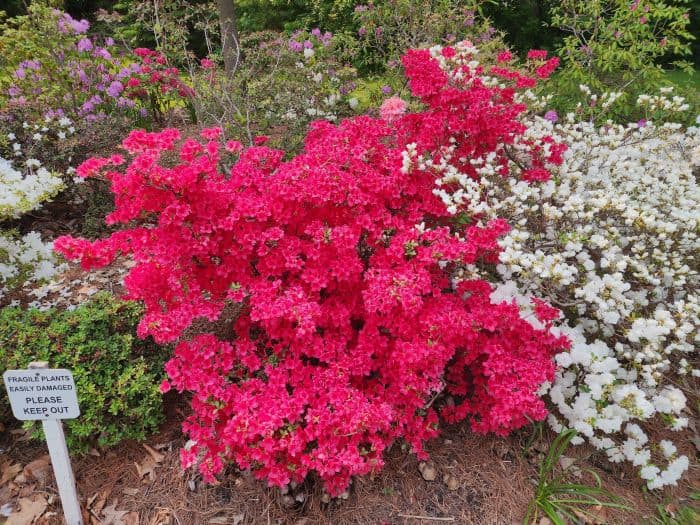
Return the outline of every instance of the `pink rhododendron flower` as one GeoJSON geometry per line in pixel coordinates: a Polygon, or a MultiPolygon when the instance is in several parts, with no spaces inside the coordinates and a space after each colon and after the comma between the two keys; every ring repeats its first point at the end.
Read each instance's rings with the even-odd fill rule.
{"type": "Polygon", "coordinates": [[[405,101],[398,97],[394,96],[387,99],[383,102],[380,108],[380,116],[386,121],[390,123],[401,117],[405,113],[407,106],[405,101]]]}
{"type": "Polygon", "coordinates": [[[511,52],[507,51],[504,51],[497,54],[497,61],[500,63],[508,62],[512,60],[513,57],[511,52]]]}

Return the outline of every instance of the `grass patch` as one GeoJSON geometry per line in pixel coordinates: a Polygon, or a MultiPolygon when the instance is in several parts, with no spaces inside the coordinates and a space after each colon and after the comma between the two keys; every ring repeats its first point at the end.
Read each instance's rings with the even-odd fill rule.
{"type": "Polygon", "coordinates": [[[690,73],[680,70],[667,70],[665,73],[668,80],[679,86],[695,89],[696,91],[700,91],[700,71],[696,70],[690,73]]]}

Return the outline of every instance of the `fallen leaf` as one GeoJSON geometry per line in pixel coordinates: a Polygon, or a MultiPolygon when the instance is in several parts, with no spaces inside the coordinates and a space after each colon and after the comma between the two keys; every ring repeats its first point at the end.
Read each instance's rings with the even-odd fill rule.
{"type": "Polygon", "coordinates": [[[157,465],[156,461],[152,457],[148,456],[143,461],[141,464],[135,462],[135,466],[140,480],[147,476],[151,481],[155,481],[155,469],[157,465]]]}
{"type": "Polygon", "coordinates": [[[23,428],[18,428],[20,429],[14,429],[10,431],[11,434],[17,438],[15,439],[19,442],[27,441],[31,440],[31,433],[27,430],[23,428]]]}
{"type": "Polygon", "coordinates": [[[23,468],[20,464],[16,464],[12,465],[7,464],[3,466],[2,472],[2,476],[0,479],[0,485],[3,485],[9,481],[15,478],[23,469],[23,468]]]}
{"type": "Polygon", "coordinates": [[[450,491],[451,490],[456,490],[460,487],[460,483],[458,479],[453,475],[448,473],[443,476],[443,481],[450,491]]]}
{"type": "Polygon", "coordinates": [[[36,484],[35,483],[28,485],[24,486],[19,490],[19,494],[18,495],[20,498],[29,497],[33,494],[36,488],[36,484]]]}
{"type": "Polygon", "coordinates": [[[90,498],[88,499],[87,506],[94,514],[99,515],[103,508],[111,492],[110,488],[105,490],[97,492],[90,498]]]}
{"type": "Polygon", "coordinates": [[[13,482],[16,484],[21,485],[27,483],[27,481],[26,477],[23,472],[22,472],[14,478],[13,482]]]}
{"type": "Polygon", "coordinates": [[[58,517],[58,512],[46,511],[41,517],[36,520],[34,525],[48,525],[56,523],[57,519],[52,519],[58,517]]]}
{"type": "Polygon", "coordinates": [[[29,525],[35,520],[43,514],[47,506],[47,501],[45,496],[41,495],[35,495],[32,499],[26,498],[22,498],[19,500],[20,510],[12,513],[8,518],[4,525],[29,525]]]}
{"type": "Polygon", "coordinates": [[[695,436],[691,438],[690,437],[691,444],[692,442],[698,452],[700,452],[700,436],[695,436]]]}
{"type": "Polygon", "coordinates": [[[47,454],[34,460],[26,465],[22,471],[26,479],[36,479],[41,484],[45,484],[50,475],[50,456],[47,454]]]}
{"type": "Polygon", "coordinates": [[[569,472],[577,477],[582,477],[582,472],[575,464],[576,460],[577,459],[565,456],[561,456],[559,459],[559,462],[562,469],[569,472]]]}
{"type": "Polygon", "coordinates": [[[149,525],[171,525],[172,521],[172,510],[164,508],[158,508],[155,516],[150,521],[149,525]]]}
{"type": "Polygon", "coordinates": [[[144,443],[143,446],[152,457],[156,463],[161,463],[165,457],[164,454],[161,453],[155,450],[155,449],[144,443]]]}
{"type": "Polygon", "coordinates": [[[610,522],[607,513],[607,509],[600,505],[596,505],[589,508],[585,513],[575,509],[573,511],[576,516],[580,519],[582,523],[593,525],[604,525],[610,522]]]}
{"type": "Polygon", "coordinates": [[[209,520],[208,523],[212,525],[238,525],[242,522],[244,518],[244,514],[240,513],[230,517],[226,516],[228,515],[216,516],[209,520]]]}
{"type": "Polygon", "coordinates": [[[112,504],[104,508],[102,512],[104,518],[102,521],[102,525],[125,525],[124,518],[127,513],[127,511],[116,510],[116,502],[113,502],[112,504]]]}
{"type": "Polygon", "coordinates": [[[140,493],[140,489],[136,488],[124,488],[122,491],[124,494],[132,496],[138,495],[140,493]]]}
{"type": "Polygon", "coordinates": [[[3,505],[13,500],[16,494],[16,487],[13,482],[6,485],[0,486],[0,505],[3,505]]]}
{"type": "Polygon", "coordinates": [[[495,442],[492,449],[499,459],[504,459],[510,454],[511,450],[508,444],[501,440],[495,442]]]}
{"type": "Polygon", "coordinates": [[[424,479],[424,480],[429,481],[433,481],[436,479],[437,473],[436,469],[432,464],[424,462],[419,463],[419,471],[424,479]]]}

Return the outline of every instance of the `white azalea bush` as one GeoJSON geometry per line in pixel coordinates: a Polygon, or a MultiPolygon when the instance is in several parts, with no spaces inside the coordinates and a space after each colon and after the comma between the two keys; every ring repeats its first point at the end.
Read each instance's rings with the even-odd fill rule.
{"type": "MultiPolygon", "coordinates": [[[[563,314],[555,330],[570,337],[572,350],[557,356],[557,378],[541,395],[548,395],[554,409],[548,420],[555,431],[571,427],[579,431],[575,443],[586,441],[606,453],[611,462],[631,461],[651,490],[676,483],[690,463],[669,439],[654,444],[642,428],[649,423],[676,431],[687,427],[686,396],[678,385],[689,384],[700,374],[696,367],[700,310],[697,262],[700,222],[700,191],[697,180],[700,157],[700,129],[667,122],[657,125],[648,119],[625,125],[600,121],[620,97],[618,93],[595,95],[582,86],[590,101],[559,123],[555,112],[523,117],[528,129],[521,142],[510,147],[510,176],[503,176],[493,157],[469,159],[481,177],[478,182],[454,168],[449,147],[436,159],[419,158],[408,145],[404,163],[435,171],[436,190],[450,212],[462,220],[485,222],[494,217],[506,217],[514,228],[500,241],[503,249],[495,278],[501,283],[493,293],[492,301],[513,300],[520,305],[523,316],[538,325],[530,299],[538,297],[561,309],[563,314]],[[541,184],[526,183],[517,175],[525,168],[518,152],[534,143],[547,155],[557,142],[567,146],[562,166],[548,166],[555,177],[541,184]]],[[[637,104],[651,118],[662,120],[689,108],[683,99],[665,90],[658,95],[640,97],[637,104]]],[[[479,277],[494,270],[473,266],[461,269],[457,279],[479,277]]],[[[545,109],[548,99],[525,94],[530,107],[545,109]]],[[[471,48],[468,67],[479,67],[471,48]]],[[[433,56],[440,57],[440,47],[431,48],[433,56]]],[[[483,77],[486,84],[499,80],[483,77]]]]}
{"type": "Polygon", "coordinates": [[[69,117],[48,114],[38,123],[30,123],[29,109],[21,107],[0,108],[0,156],[11,160],[17,167],[35,158],[44,166],[49,166],[54,170],[65,171],[68,176],[75,170],[69,168],[73,163],[73,159],[79,140],[79,135],[73,122],[69,117]]]}
{"type": "Polygon", "coordinates": [[[44,202],[53,198],[63,189],[64,185],[60,177],[50,172],[36,159],[29,159],[24,163],[26,169],[22,172],[14,168],[10,161],[0,157],[0,186],[2,190],[0,194],[0,221],[19,218],[26,213],[37,208],[44,202]]]}
{"type": "Polygon", "coordinates": [[[21,237],[11,230],[2,228],[2,222],[17,219],[26,213],[38,208],[45,202],[56,196],[63,189],[64,184],[61,178],[45,169],[37,159],[29,159],[24,162],[24,170],[20,171],[14,167],[10,161],[0,157],[0,233],[0,300],[14,286],[29,281],[40,281],[51,278],[60,268],[56,263],[52,250],[52,243],[44,243],[37,232],[30,232],[21,237]]]}
{"type": "MultiPolygon", "coordinates": [[[[693,364],[697,357],[699,308],[697,266],[693,264],[699,250],[700,196],[696,175],[700,137],[698,128],[683,129],[669,122],[658,127],[648,122],[625,125],[608,124],[598,127],[589,122],[576,122],[572,115],[560,126],[537,116],[529,123],[531,140],[548,133],[569,146],[563,165],[554,169],[555,179],[540,185],[528,185],[515,178],[501,178],[485,158],[473,161],[491,182],[475,189],[471,179],[467,183],[472,200],[480,199],[481,211],[509,217],[514,228],[501,242],[503,250],[497,270],[503,282],[493,299],[515,298],[528,315],[531,296],[543,297],[566,313],[559,329],[572,340],[572,351],[557,355],[558,373],[548,395],[557,410],[548,419],[555,431],[570,426],[597,448],[605,451],[612,462],[631,461],[651,489],[674,485],[688,466],[688,457],[677,454],[676,446],[668,440],[653,444],[639,425],[654,419],[674,431],[686,427],[686,396],[671,380],[679,376],[700,376],[693,364]]],[[[442,191],[447,206],[457,206],[454,196],[442,191]]]]}
{"type": "MultiPolygon", "coordinates": [[[[515,227],[501,242],[503,250],[498,271],[512,297],[539,295],[562,309],[566,316],[560,327],[572,341],[571,352],[557,355],[559,370],[548,395],[557,409],[549,418],[552,428],[573,427],[595,447],[605,451],[612,462],[631,461],[651,489],[675,484],[690,463],[669,440],[652,444],[640,425],[653,419],[674,431],[687,426],[685,393],[675,385],[679,376],[700,376],[696,367],[700,308],[697,265],[700,198],[697,177],[700,132],[696,126],[685,130],[672,122],[657,126],[650,122],[622,125],[609,122],[600,127],[588,122],[577,122],[571,114],[561,125],[539,117],[529,122],[531,139],[549,133],[569,147],[554,179],[540,186],[527,186],[510,179],[493,179],[494,185],[483,190],[483,197],[510,218],[515,227]]],[[[671,106],[684,110],[682,101],[670,101],[671,106]]]]}

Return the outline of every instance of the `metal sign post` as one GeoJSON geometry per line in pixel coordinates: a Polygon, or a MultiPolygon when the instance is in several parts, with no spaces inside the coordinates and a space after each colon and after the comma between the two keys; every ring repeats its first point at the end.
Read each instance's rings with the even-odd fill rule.
{"type": "Polygon", "coordinates": [[[14,416],[20,420],[41,420],[67,525],[83,525],[82,516],[73,473],[63,430],[61,419],[71,419],[79,416],[80,412],[72,373],[64,369],[48,369],[47,362],[34,362],[29,364],[28,370],[6,370],[3,377],[14,416]]]}

